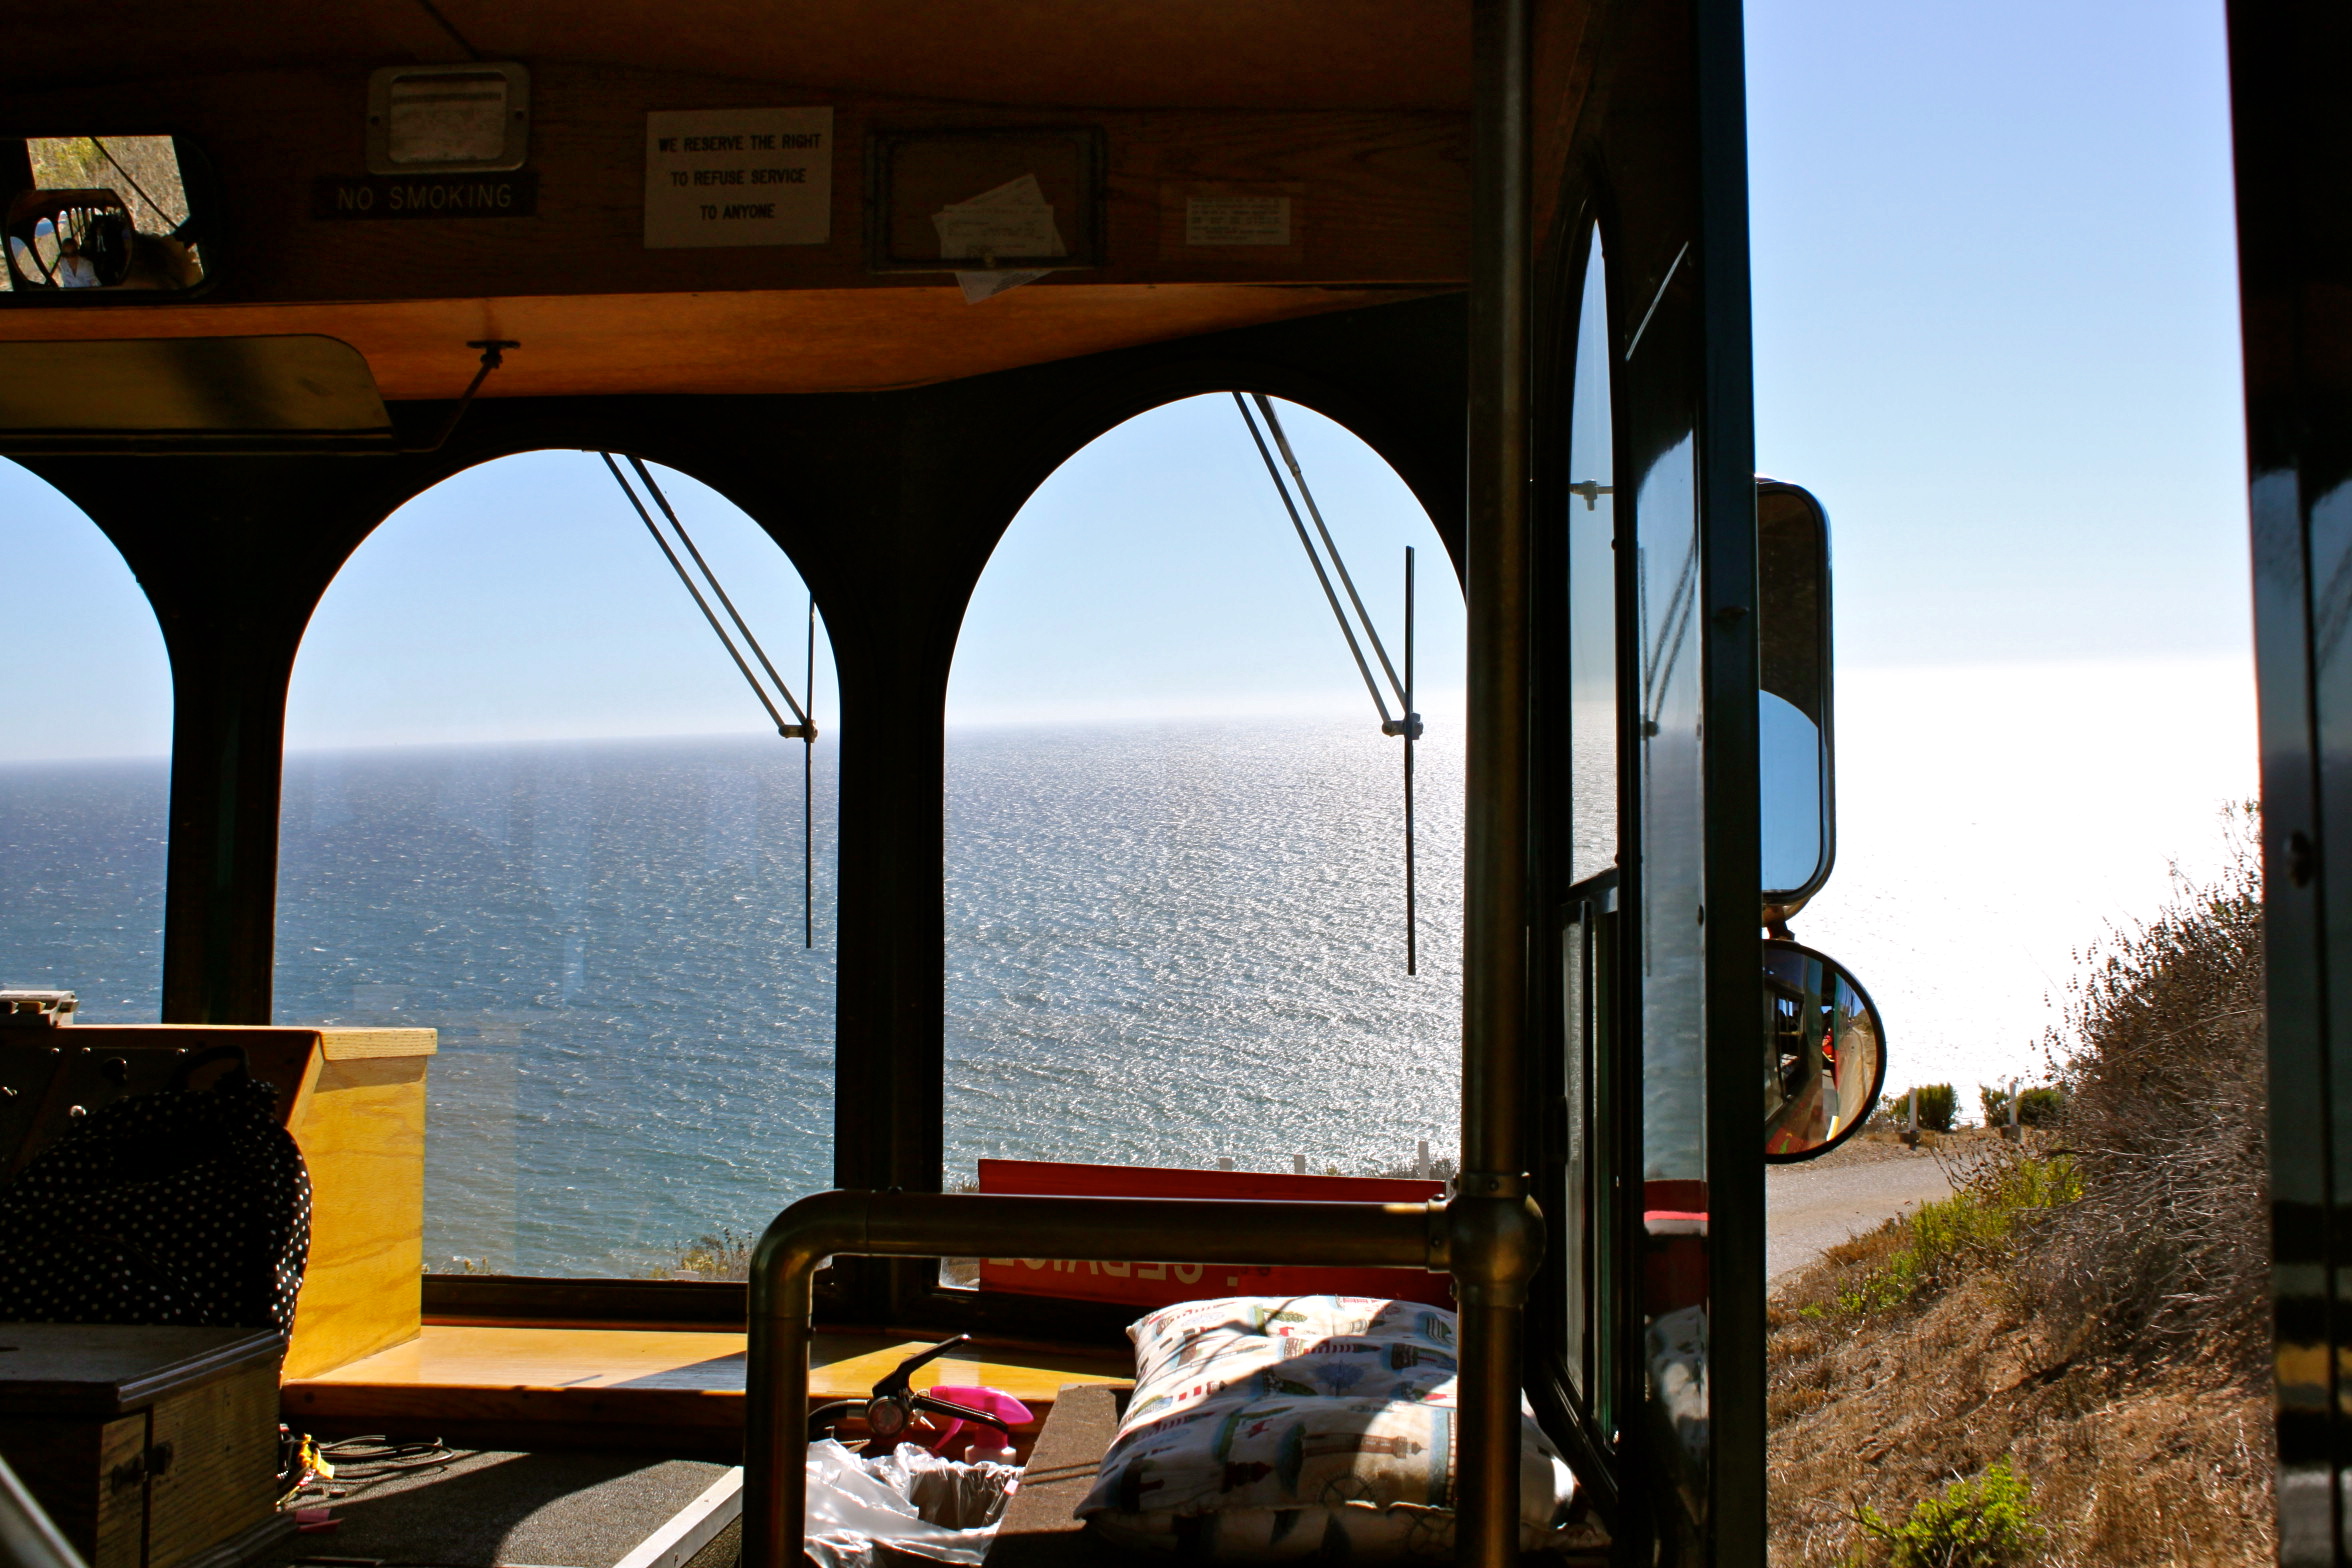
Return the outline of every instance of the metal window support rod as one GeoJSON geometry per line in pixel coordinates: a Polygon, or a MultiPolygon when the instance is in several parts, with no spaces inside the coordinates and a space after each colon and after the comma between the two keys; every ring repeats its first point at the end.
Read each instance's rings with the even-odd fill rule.
{"type": "MultiPolygon", "coordinates": [[[[644,462],[633,454],[627,460],[682,543],[735,626],[801,727],[800,738],[812,740],[816,737],[812,719],[764,651],[695,543],[644,462]]],[[[813,667],[813,597],[811,661],[813,667]]],[[[788,727],[779,732],[792,736],[788,727]]]]}
{"type": "MultiPolygon", "coordinates": [[[[806,1448],[813,1275],[832,1256],[1012,1255],[1061,1259],[1416,1268],[1453,1273],[1464,1313],[1520,1307],[1542,1250],[1543,1223],[1532,1201],[1469,1197],[1442,1204],[1375,1204],[887,1193],[834,1190],[797,1201],[767,1228],[750,1263],[742,1568],[799,1568],[806,1536],[806,1448]]],[[[1508,1400],[1507,1452],[1473,1452],[1499,1429],[1492,1423],[1465,1423],[1457,1463],[1459,1473],[1517,1472],[1517,1379],[1514,1367],[1505,1386],[1460,1390],[1463,1398],[1508,1400]]],[[[1516,1499],[1511,1517],[1471,1521],[1470,1515],[1493,1500],[1487,1491],[1461,1493],[1460,1540],[1517,1540],[1516,1499]]]]}
{"type": "Polygon", "coordinates": [[[425,443],[403,445],[398,449],[404,453],[425,454],[439,451],[452,436],[491,373],[503,367],[504,351],[519,348],[521,343],[513,340],[469,340],[465,346],[480,350],[477,371],[433,437],[425,443]]]}
{"type": "MultiPolygon", "coordinates": [[[[598,454],[781,736],[804,742],[804,947],[813,948],[813,747],[819,733],[811,712],[794,694],[762,647],[646,465],[632,453],[627,460],[762,669],[794,718],[788,723],[730,635],[609,451],[598,454]]],[[[812,590],[809,605],[804,687],[813,706],[816,610],[812,590]]]]}
{"type": "MultiPolygon", "coordinates": [[[[803,709],[778,677],[776,687],[799,723],[788,722],[750,667],[674,549],[608,452],[599,452],[604,463],[773,723],[782,737],[814,740],[814,731],[803,709]]],[[[714,577],[710,583],[740,630],[743,623],[714,577]]],[[[680,527],[679,536],[707,577],[710,569],[680,527]]],[[[675,528],[679,524],[657,490],[654,497],[675,528]]],[[[774,678],[773,667],[754,641],[753,651],[774,678]]],[[[747,642],[751,641],[748,629],[743,630],[747,642]]],[[[642,464],[636,465],[644,477],[642,464]]]]}
{"type": "Polygon", "coordinates": [[[1415,850],[1414,747],[1425,731],[1414,703],[1414,550],[1405,547],[1404,670],[1401,680],[1317,504],[1272,402],[1262,394],[1245,395],[1237,391],[1231,394],[1282,502],[1380,718],[1381,733],[1403,739],[1406,974],[1418,974],[1415,850]],[[1393,717],[1362,646],[1368,642],[1399,703],[1399,713],[1393,717]],[[1302,502],[1331,561],[1328,568],[1309,535],[1300,507],[1302,502]],[[1331,582],[1334,570],[1356,615],[1352,622],[1331,582]],[[1266,440],[1269,434],[1291,476],[1287,485],[1266,440]],[[1250,409],[1253,402],[1264,422],[1263,431],[1250,409]]]}
{"type": "Polygon", "coordinates": [[[1306,484],[1303,473],[1270,400],[1262,394],[1232,394],[1296,532],[1381,719],[1383,734],[1402,734],[1417,726],[1404,683],[1400,681],[1306,484]],[[1406,717],[1392,719],[1385,696],[1364,654],[1362,641],[1369,641],[1406,717]],[[1310,538],[1299,507],[1302,501],[1331,557],[1329,569],[1310,538]],[[1351,620],[1331,582],[1331,570],[1335,569],[1357,616],[1351,620]],[[1290,472],[1291,484],[1286,484],[1266,440],[1269,432],[1290,472]],[[1265,422],[1265,434],[1250,411],[1252,400],[1265,422]],[[1358,638],[1357,621],[1361,621],[1363,640],[1358,638]],[[1291,483],[1296,485],[1297,499],[1293,499],[1291,483]]]}

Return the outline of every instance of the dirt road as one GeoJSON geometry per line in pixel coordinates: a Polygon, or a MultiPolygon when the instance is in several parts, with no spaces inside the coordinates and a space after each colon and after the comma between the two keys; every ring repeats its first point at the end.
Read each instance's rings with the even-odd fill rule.
{"type": "Polygon", "coordinates": [[[1924,1202],[1947,1196],[1951,1190],[1942,1165],[1930,1154],[1905,1152],[1890,1157],[1851,1162],[1840,1159],[1841,1149],[1826,1164],[1767,1167],[1767,1279],[1774,1283],[1806,1266],[1830,1248],[1924,1202]]]}

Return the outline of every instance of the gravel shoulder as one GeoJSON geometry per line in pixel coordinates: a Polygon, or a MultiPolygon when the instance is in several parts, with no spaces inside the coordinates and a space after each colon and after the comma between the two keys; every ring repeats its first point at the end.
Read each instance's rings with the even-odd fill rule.
{"type": "Polygon", "coordinates": [[[1952,1189],[1943,1164],[1931,1153],[1910,1151],[1897,1144],[1868,1143],[1840,1149],[1816,1163],[1767,1167],[1767,1280],[1775,1284],[1817,1260],[1826,1250],[1930,1201],[1949,1196],[1952,1189]]]}

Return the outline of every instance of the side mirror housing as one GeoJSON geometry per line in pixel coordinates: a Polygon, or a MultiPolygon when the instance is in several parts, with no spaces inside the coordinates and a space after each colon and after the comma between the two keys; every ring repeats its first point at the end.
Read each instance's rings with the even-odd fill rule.
{"type": "Polygon", "coordinates": [[[1834,744],[1829,520],[1817,499],[1797,485],[1762,478],[1757,487],[1761,896],[1767,923],[1785,920],[1817,892],[1831,872],[1835,849],[1834,744]]]}

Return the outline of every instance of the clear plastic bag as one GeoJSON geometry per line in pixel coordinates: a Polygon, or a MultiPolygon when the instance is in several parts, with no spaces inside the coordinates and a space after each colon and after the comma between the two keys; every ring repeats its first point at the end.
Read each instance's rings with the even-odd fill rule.
{"type": "Polygon", "coordinates": [[[807,1468],[808,1555],[823,1568],[878,1568],[880,1543],[902,1553],[949,1563],[980,1565],[1021,1471],[1010,1464],[949,1461],[913,1445],[902,1445],[887,1456],[860,1456],[831,1438],[809,1444],[807,1468]]]}

